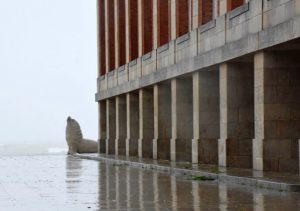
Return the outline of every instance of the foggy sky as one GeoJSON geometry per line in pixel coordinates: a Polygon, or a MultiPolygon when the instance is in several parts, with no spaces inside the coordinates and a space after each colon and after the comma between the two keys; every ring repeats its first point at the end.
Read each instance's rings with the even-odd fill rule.
{"type": "Polygon", "coordinates": [[[70,115],[79,121],[85,137],[97,139],[97,106],[94,100],[96,89],[97,61],[96,56],[97,49],[96,30],[96,0],[0,0],[0,144],[13,143],[64,143],[66,118],[70,115]]]}

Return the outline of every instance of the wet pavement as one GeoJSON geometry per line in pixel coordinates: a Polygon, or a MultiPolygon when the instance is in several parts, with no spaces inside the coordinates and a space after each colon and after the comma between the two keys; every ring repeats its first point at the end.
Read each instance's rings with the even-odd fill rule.
{"type": "Polygon", "coordinates": [[[154,171],[146,170],[120,165],[114,165],[62,155],[48,155],[43,156],[0,156],[0,210],[16,211],[21,210],[64,210],[118,210],[260,210],[300,210],[300,193],[282,192],[242,186],[227,185],[213,181],[196,181],[189,177],[174,176],[154,171]]]}

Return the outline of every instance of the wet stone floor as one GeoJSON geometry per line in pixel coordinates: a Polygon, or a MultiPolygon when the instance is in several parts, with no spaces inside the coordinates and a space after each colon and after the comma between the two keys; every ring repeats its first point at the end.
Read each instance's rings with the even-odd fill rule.
{"type": "Polygon", "coordinates": [[[261,211],[266,210],[300,210],[300,194],[283,192],[238,186],[220,184],[216,181],[197,181],[192,178],[171,176],[167,174],[124,166],[112,165],[89,160],[83,160],[69,156],[61,155],[43,156],[0,156],[0,210],[10,211],[27,210],[52,210],[72,211],[79,210],[257,210],[261,211]]]}

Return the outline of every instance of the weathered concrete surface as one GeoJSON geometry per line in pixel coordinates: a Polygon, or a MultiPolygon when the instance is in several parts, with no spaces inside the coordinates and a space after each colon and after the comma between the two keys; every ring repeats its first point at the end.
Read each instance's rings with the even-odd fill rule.
{"type": "Polygon", "coordinates": [[[80,155],[78,154],[74,156],[81,158],[100,161],[115,165],[128,165],[135,168],[139,168],[143,169],[154,170],[161,172],[165,172],[173,175],[190,176],[200,176],[208,178],[212,178],[219,181],[227,184],[244,185],[242,186],[256,187],[264,189],[273,189],[279,191],[283,191],[300,192],[300,180],[298,175],[296,174],[272,172],[254,171],[249,169],[231,168],[218,167],[213,165],[202,165],[204,164],[197,165],[184,162],[183,163],[177,162],[159,161],[155,161],[151,160],[132,157],[117,156],[100,154],[86,155],[80,155]]]}
{"type": "Polygon", "coordinates": [[[195,181],[176,176],[171,176],[167,174],[133,168],[121,165],[113,165],[63,156],[24,156],[19,157],[1,157],[0,162],[1,169],[6,169],[0,172],[0,209],[7,211],[40,210],[46,211],[61,210],[72,210],[76,211],[89,210],[212,210],[299,210],[299,194],[266,190],[229,185],[223,183],[195,181]]]}
{"type": "Polygon", "coordinates": [[[82,132],[79,124],[76,120],[71,118],[72,117],[68,117],[67,119],[66,136],[66,140],[69,147],[69,149],[68,154],[81,153],[97,153],[98,151],[98,143],[95,141],[83,138],[82,132]]]}

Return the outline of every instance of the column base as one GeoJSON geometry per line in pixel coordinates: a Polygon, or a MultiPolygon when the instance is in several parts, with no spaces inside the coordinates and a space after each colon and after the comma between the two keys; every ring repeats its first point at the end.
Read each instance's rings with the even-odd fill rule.
{"type": "Polygon", "coordinates": [[[228,166],[227,165],[227,156],[226,143],[227,139],[218,139],[218,165],[224,167],[228,166]]]}
{"type": "Polygon", "coordinates": [[[154,139],[152,140],[153,154],[153,159],[156,160],[158,159],[157,146],[158,139],[154,139]]]}
{"type": "Polygon", "coordinates": [[[199,154],[198,146],[199,144],[199,139],[192,139],[192,163],[194,164],[198,164],[199,162],[198,156],[199,154]]]}
{"type": "Polygon", "coordinates": [[[118,151],[118,147],[119,139],[115,139],[115,155],[119,156],[117,155],[119,155],[118,151]]]}
{"type": "Polygon", "coordinates": [[[253,139],[252,146],[253,164],[253,168],[254,170],[258,170],[262,171],[263,169],[263,139],[253,139]]]}
{"type": "Polygon", "coordinates": [[[143,148],[143,144],[142,146],[143,142],[143,139],[138,139],[138,157],[141,158],[143,157],[143,151],[142,153],[143,148]]]}

